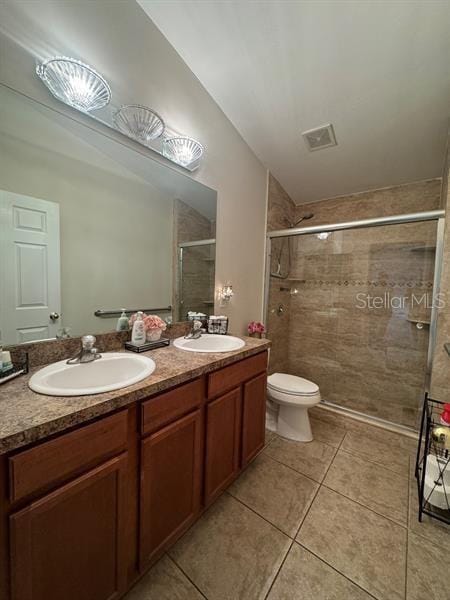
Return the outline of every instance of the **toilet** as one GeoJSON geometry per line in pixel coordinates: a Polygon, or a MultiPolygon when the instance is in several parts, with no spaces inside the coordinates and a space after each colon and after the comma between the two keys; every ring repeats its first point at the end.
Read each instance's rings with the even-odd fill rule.
{"type": "Polygon", "coordinates": [[[308,442],[313,440],[308,412],[308,408],[317,405],[321,400],[319,388],[316,384],[304,378],[283,373],[274,373],[267,378],[267,390],[268,396],[266,416],[268,429],[276,431],[280,436],[297,441],[308,442]]]}

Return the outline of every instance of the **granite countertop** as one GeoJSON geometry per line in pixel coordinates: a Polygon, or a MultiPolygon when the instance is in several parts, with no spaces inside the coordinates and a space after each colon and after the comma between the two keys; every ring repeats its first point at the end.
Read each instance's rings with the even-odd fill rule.
{"type": "Polygon", "coordinates": [[[199,353],[182,351],[172,345],[144,353],[155,361],[156,368],[153,374],[140,382],[126,388],[100,394],[72,397],[59,397],[43,395],[34,392],[27,386],[31,375],[39,369],[33,368],[28,375],[22,376],[0,386],[0,455],[79,424],[110,412],[204,374],[220,368],[269,348],[270,344],[269,340],[241,337],[245,342],[245,346],[237,351],[222,353],[199,353]]]}

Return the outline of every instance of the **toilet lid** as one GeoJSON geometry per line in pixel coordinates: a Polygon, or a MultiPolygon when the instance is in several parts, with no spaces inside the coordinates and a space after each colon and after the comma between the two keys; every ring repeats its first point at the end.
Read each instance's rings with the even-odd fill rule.
{"type": "Polygon", "coordinates": [[[304,378],[292,375],[281,373],[274,373],[268,377],[268,387],[281,392],[297,395],[309,395],[316,394],[319,390],[318,385],[304,378]]]}

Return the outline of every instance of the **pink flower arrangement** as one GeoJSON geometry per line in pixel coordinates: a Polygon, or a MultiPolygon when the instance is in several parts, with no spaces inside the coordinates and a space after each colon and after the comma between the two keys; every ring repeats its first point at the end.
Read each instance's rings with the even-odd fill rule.
{"type": "Polygon", "coordinates": [[[261,334],[265,332],[265,327],[263,323],[258,321],[259,322],[251,321],[248,325],[248,333],[252,334],[257,333],[261,334]]]}
{"type": "MultiPolygon", "coordinates": [[[[146,332],[151,331],[156,329],[160,329],[162,331],[166,331],[167,325],[164,320],[162,320],[159,316],[155,315],[146,315],[144,312],[143,319],[146,332]]],[[[129,318],[129,323],[131,329],[137,317],[137,313],[135,313],[129,318]]]]}

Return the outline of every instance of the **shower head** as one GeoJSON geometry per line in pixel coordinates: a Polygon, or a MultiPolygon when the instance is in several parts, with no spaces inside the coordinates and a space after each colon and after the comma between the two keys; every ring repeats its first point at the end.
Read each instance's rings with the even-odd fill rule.
{"type": "Polygon", "coordinates": [[[306,213],[298,220],[294,223],[289,223],[290,227],[293,228],[295,227],[304,220],[308,220],[314,217],[314,213],[309,212],[311,213],[306,213]]]}

